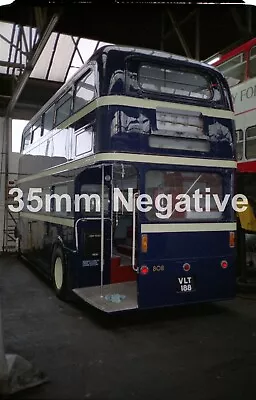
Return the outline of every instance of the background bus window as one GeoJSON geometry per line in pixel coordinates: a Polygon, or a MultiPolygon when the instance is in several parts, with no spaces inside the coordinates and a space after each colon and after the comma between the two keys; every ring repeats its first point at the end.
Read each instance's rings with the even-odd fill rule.
{"type": "Polygon", "coordinates": [[[227,80],[230,87],[234,86],[243,81],[244,81],[245,77],[246,66],[246,62],[244,53],[242,53],[227,61],[216,67],[225,77],[227,80]]]}
{"type": "Polygon", "coordinates": [[[92,72],[88,74],[87,74],[77,83],[75,92],[74,107],[74,112],[77,111],[83,107],[90,101],[94,98],[95,94],[95,86],[94,73],[92,72]]]}
{"type": "Polygon", "coordinates": [[[236,158],[237,160],[241,160],[243,157],[243,133],[242,129],[238,129],[237,131],[236,129],[236,158]]]}
{"type": "Polygon", "coordinates": [[[57,103],[56,106],[56,110],[55,125],[58,125],[69,117],[71,113],[72,99],[72,90],[70,90],[63,96],[60,99],[57,103]]]}
{"type": "MultiPolygon", "coordinates": [[[[206,188],[210,188],[210,194],[217,194],[221,202],[223,198],[222,179],[221,175],[214,173],[186,172],[182,171],[163,171],[151,170],[146,173],[145,185],[146,193],[150,195],[154,205],[157,196],[162,194],[167,195],[171,195],[169,202],[169,209],[159,212],[157,208],[153,206],[151,211],[146,213],[146,217],[150,220],[161,222],[167,222],[170,220],[210,220],[217,220],[221,218],[222,214],[218,209],[212,196],[210,196],[210,211],[206,210],[205,196],[204,198],[206,188]],[[187,194],[189,197],[190,211],[175,211],[175,204],[180,200],[175,197],[181,194],[187,194]],[[198,205],[202,208],[202,212],[196,211],[196,204],[193,195],[197,189],[203,196],[198,205]],[[166,218],[159,218],[158,213],[162,214],[166,218]]],[[[163,208],[167,208],[167,201],[163,198],[160,204],[163,208]]]]}
{"type": "Polygon", "coordinates": [[[43,135],[45,135],[50,132],[53,128],[54,112],[54,107],[53,105],[45,112],[44,116],[44,120],[43,127],[44,128],[43,135]]]}
{"type": "Polygon", "coordinates": [[[155,91],[166,94],[171,94],[202,99],[212,99],[212,94],[210,87],[211,82],[204,76],[197,72],[178,69],[169,69],[161,67],[149,65],[141,65],[139,73],[139,82],[143,90],[155,91]]]}
{"type": "Polygon", "coordinates": [[[251,77],[251,78],[256,76],[256,46],[253,46],[250,51],[249,66],[249,77],[251,77]]]}
{"type": "Polygon", "coordinates": [[[245,134],[246,138],[245,145],[245,150],[246,158],[249,159],[255,159],[256,157],[256,125],[247,128],[245,134]]]}

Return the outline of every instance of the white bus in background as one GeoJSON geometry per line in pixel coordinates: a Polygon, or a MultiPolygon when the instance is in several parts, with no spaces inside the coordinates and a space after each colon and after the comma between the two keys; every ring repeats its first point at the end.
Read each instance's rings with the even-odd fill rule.
{"type": "Polygon", "coordinates": [[[245,194],[249,200],[249,206],[246,212],[238,214],[241,226],[246,231],[246,261],[247,267],[256,270],[256,172],[256,38],[254,38],[224,54],[216,55],[206,61],[217,68],[226,78],[230,87],[235,114],[236,136],[236,153],[238,173],[237,176],[237,192],[245,194]]]}
{"type": "Polygon", "coordinates": [[[227,80],[231,89],[235,114],[235,119],[237,139],[236,148],[237,152],[238,170],[241,172],[256,173],[256,38],[239,46],[225,54],[214,56],[213,60],[208,59],[207,62],[216,67],[219,71],[223,73],[227,80]]]}

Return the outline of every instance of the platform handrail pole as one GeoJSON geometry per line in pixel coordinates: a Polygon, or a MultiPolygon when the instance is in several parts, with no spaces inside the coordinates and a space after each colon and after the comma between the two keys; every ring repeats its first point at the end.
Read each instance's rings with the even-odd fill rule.
{"type": "Polygon", "coordinates": [[[132,217],[133,215],[132,232],[132,267],[135,272],[138,272],[138,267],[135,266],[136,262],[136,224],[136,199],[139,194],[138,192],[134,193],[133,202],[133,212],[132,217]]]}
{"type": "Polygon", "coordinates": [[[100,296],[103,297],[103,282],[104,262],[104,165],[102,165],[102,173],[101,192],[101,275],[100,292],[100,296]]]}

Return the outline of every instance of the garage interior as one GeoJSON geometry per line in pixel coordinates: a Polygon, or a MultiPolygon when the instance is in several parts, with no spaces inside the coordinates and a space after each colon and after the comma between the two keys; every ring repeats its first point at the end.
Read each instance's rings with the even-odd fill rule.
{"type": "MultiPolygon", "coordinates": [[[[256,370],[256,297],[254,292],[238,291],[234,300],[216,304],[192,305],[169,309],[146,311],[117,316],[105,316],[81,302],[65,303],[55,297],[50,285],[30,267],[17,259],[14,233],[16,221],[8,211],[8,190],[15,185],[18,171],[19,151],[12,151],[15,138],[13,121],[18,120],[28,121],[86,60],[86,53],[90,54],[105,43],[116,44],[160,50],[203,61],[216,54],[223,53],[251,39],[256,37],[256,7],[239,4],[225,5],[200,5],[112,4],[103,12],[93,5],[85,4],[37,6],[28,6],[17,0],[12,4],[0,7],[0,176],[0,296],[2,312],[2,331],[5,353],[16,353],[28,360],[47,376],[47,383],[12,395],[18,399],[93,399],[97,400],[148,399],[157,399],[169,396],[180,400],[185,398],[211,400],[254,398],[254,378],[256,370]]],[[[0,379],[1,375],[1,358],[0,354],[0,379]]]]}

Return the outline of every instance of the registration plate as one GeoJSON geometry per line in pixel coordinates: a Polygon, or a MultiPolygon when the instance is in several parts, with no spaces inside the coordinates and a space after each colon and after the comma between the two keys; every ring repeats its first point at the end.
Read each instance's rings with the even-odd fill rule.
{"type": "Polygon", "coordinates": [[[195,290],[195,278],[192,276],[185,276],[183,277],[178,277],[177,280],[177,292],[182,293],[191,292],[195,290]]]}

